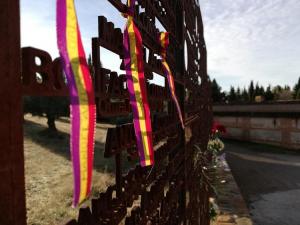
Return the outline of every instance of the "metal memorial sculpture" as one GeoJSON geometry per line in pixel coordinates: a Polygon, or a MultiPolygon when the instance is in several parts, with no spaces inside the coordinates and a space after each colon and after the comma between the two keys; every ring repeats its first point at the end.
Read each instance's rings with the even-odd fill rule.
{"type": "Polygon", "coordinates": [[[126,4],[120,0],[108,0],[120,14],[127,15],[127,25],[124,32],[103,16],[98,16],[98,35],[92,38],[92,53],[94,97],[92,90],[89,75],[87,80],[83,79],[88,72],[79,35],[73,0],[58,0],[58,35],[61,58],[52,60],[47,52],[31,48],[23,48],[22,53],[22,78],[24,95],[41,95],[54,96],[69,95],[72,101],[72,139],[76,137],[78,142],[72,143],[72,157],[77,174],[74,206],[88,196],[90,188],[88,180],[92,156],[87,140],[92,139],[93,117],[95,99],[97,120],[121,121],[107,129],[105,149],[95,149],[107,158],[115,161],[115,183],[97,197],[91,200],[91,207],[80,208],[78,220],[71,220],[67,225],[116,225],[120,224],[131,225],[157,224],[161,225],[178,224],[209,225],[209,204],[210,190],[204,157],[210,133],[212,121],[212,113],[210,83],[207,73],[207,58],[200,7],[198,0],[131,0],[126,4]],[[100,63],[103,56],[100,52],[103,48],[119,56],[121,73],[114,72],[114,68],[104,68],[100,63]],[[136,159],[140,154],[142,163],[125,170],[122,164],[125,160],[136,159]],[[78,130],[84,129],[84,133],[73,131],[78,110],[87,116],[79,119],[78,130]],[[68,79],[69,93],[62,78],[60,59],[62,62],[68,79]],[[163,77],[165,82],[162,86],[153,82],[155,74],[163,77]],[[36,72],[46,76],[41,85],[36,83],[36,72]],[[161,32],[169,32],[169,46],[166,37],[161,36],[161,32]],[[41,58],[41,65],[36,65],[35,57],[41,58]],[[148,157],[143,158],[141,148],[148,157]],[[92,123],[91,127],[87,126],[88,120],[92,123]],[[172,71],[173,82],[169,79],[172,71]],[[78,141],[85,136],[84,142],[78,141]],[[144,105],[148,102],[149,108],[144,105]]]}

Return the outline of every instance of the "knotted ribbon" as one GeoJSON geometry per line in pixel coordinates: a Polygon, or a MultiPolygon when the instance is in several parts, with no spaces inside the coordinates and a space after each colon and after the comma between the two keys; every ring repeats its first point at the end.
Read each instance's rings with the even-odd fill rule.
{"type": "Polygon", "coordinates": [[[91,77],[87,63],[81,37],[75,9],[74,0],[57,0],[57,41],[63,67],[63,69],[66,75],[70,97],[70,104],[71,134],[70,136],[71,156],[73,168],[74,186],[73,207],[76,207],[82,203],[91,193],[92,174],[93,169],[95,125],[96,121],[96,111],[93,86],[91,77]]]}
{"type": "Polygon", "coordinates": [[[182,127],[184,130],[184,124],[181,109],[178,101],[176,95],[175,85],[173,76],[170,68],[166,60],[167,56],[167,48],[169,44],[169,33],[167,32],[161,32],[159,36],[159,40],[161,47],[161,59],[164,72],[167,78],[169,87],[170,93],[174,102],[176,106],[179,118],[181,122],[182,127]]]}
{"type": "Polygon", "coordinates": [[[128,11],[125,15],[127,18],[127,23],[124,32],[123,47],[124,45],[124,61],[126,73],[127,83],[130,98],[130,102],[132,109],[134,126],[137,143],[137,148],[139,153],[140,159],[140,163],[142,167],[150,166],[154,164],[154,154],[152,140],[152,136],[151,119],[149,106],[147,98],[146,87],[146,83],[144,75],[143,59],[142,42],[142,38],[140,33],[136,25],[135,26],[133,15],[134,17],[135,0],[128,0],[127,4],[128,6],[128,11]]]}

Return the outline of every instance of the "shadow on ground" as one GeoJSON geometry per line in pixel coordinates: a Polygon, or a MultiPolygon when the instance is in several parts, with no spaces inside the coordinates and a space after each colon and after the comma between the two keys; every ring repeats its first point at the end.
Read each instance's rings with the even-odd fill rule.
{"type": "MultiPolygon", "coordinates": [[[[49,132],[44,125],[30,120],[24,120],[24,137],[45,148],[46,149],[66,158],[68,161],[71,158],[70,153],[70,135],[58,126],[58,130],[56,134],[50,133],[49,132]]],[[[98,141],[97,134],[95,143],[94,160],[94,169],[100,172],[106,172],[110,173],[115,171],[115,165],[114,158],[104,158],[104,154],[105,142],[98,141]]],[[[106,139],[102,135],[106,135],[106,128],[102,128],[101,126],[97,125],[97,132],[100,132],[101,139],[106,139]]],[[[124,171],[133,166],[133,163],[124,160],[123,167],[124,171]]],[[[60,124],[65,123],[68,127],[70,126],[69,121],[65,120],[59,120],[60,124]]]]}

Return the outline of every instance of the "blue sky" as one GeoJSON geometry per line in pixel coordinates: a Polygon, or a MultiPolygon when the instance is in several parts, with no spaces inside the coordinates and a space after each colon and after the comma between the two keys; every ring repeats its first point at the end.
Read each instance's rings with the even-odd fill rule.
{"type": "MultiPolygon", "coordinates": [[[[219,82],[223,89],[228,90],[231,85],[243,87],[248,85],[250,80],[254,80],[265,86],[269,84],[273,85],[282,84],[294,85],[300,75],[300,0],[199,0],[203,17],[208,54],[208,73],[219,82]]],[[[55,0],[45,0],[41,1],[31,0],[21,0],[21,12],[22,46],[32,46],[46,50],[54,57],[59,56],[56,45],[55,14],[55,0]]],[[[86,53],[91,53],[91,37],[97,36],[97,15],[104,15],[118,27],[123,28],[126,20],[105,0],[75,0],[80,25],[86,53]]],[[[105,67],[118,69],[120,60],[115,56],[103,50],[102,60],[105,67]]]]}

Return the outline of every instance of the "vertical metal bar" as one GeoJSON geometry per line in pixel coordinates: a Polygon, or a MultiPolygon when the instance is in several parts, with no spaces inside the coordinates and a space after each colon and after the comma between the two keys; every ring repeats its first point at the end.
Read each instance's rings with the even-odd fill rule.
{"type": "Polygon", "coordinates": [[[122,194],[122,169],[121,162],[122,164],[121,157],[121,153],[117,153],[119,154],[116,154],[115,158],[116,168],[116,194],[117,198],[120,198],[122,194]]]}
{"type": "Polygon", "coordinates": [[[23,135],[22,126],[23,122],[21,86],[20,55],[20,17],[19,0],[0,0],[0,49],[0,67],[1,71],[0,76],[0,138],[0,176],[1,180],[0,185],[0,225],[26,225],[25,191],[24,170],[23,135]]]}
{"type": "MultiPolygon", "coordinates": [[[[184,34],[183,30],[184,30],[183,18],[184,14],[183,12],[183,8],[179,5],[184,3],[179,1],[178,1],[176,5],[176,26],[177,40],[180,44],[180,46],[177,50],[176,64],[177,66],[176,71],[179,75],[180,73],[180,78],[184,78],[184,67],[185,69],[184,62],[184,34]]],[[[182,215],[183,223],[184,224],[186,224],[186,190],[187,192],[186,185],[186,169],[185,162],[186,164],[185,147],[185,131],[182,131],[180,135],[181,135],[182,139],[182,147],[181,151],[184,151],[180,154],[184,154],[184,163],[183,167],[184,173],[184,183],[181,189],[180,188],[179,198],[180,210],[182,215]]],[[[184,102],[185,96],[185,85],[179,87],[178,90],[176,86],[177,93],[178,92],[177,96],[180,103],[183,117],[184,120],[185,118],[185,106],[184,102]]]]}

